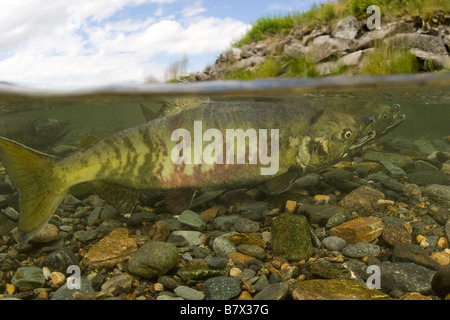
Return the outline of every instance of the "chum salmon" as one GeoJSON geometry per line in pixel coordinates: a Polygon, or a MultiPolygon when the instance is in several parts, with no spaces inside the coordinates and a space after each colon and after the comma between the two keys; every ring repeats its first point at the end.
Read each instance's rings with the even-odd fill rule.
{"type": "Polygon", "coordinates": [[[199,104],[155,119],[138,126],[120,132],[100,141],[88,148],[61,160],[0,136],[0,157],[14,185],[19,193],[19,219],[20,245],[25,244],[47,223],[71,186],[85,182],[95,182],[106,188],[116,186],[125,190],[123,196],[134,196],[138,190],[184,190],[194,192],[189,198],[191,202],[196,190],[204,191],[256,185],[296,168],[304,170],[318,170],[336,163],[350,151],[361,146],[375,137],[379,126],[376,122],[376,114],[364,112],[358,114],[341,112],[335,109],[318,108],[293,104],[258,102],[217,102],[199,104]]]}

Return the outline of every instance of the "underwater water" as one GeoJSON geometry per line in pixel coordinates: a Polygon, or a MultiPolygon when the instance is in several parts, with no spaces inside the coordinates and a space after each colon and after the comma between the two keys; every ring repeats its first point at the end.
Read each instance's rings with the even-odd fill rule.
{"type": "MultiPolygon", "coordinates": [[[[21,191],[10,171],[14,164],[3,164],[0,171],[0,296],[24,299],[61,299],[63,283],[57,284],[49,278],[41,282],[22,284],[15,276],[20,268],[37,268],[65,273],[68,266],[83,264],[82,278],[92,280],[94,273],[128,276],[138,283],[123,290],[108,291],[99,285],[85,290],[78,298],[161,299],[187,298],[167,282],[173,281],[197,291],[199,299],[216,299],[213,278],[220,276],[235,280],[248,279],[233,292],[223,293],[224,299],[248,298],[273,300],[322,298],[327,299],[407,299],[412,292],[425,299],[443,299],[450,292],[446,267],[450,266],[450,74],[434,73],[420,75],[335,77],[316,79],[275,79],[238,82],[234,81],[93,88],[77,91],[41,91],[4,84],[0,85],[0,135],[29,146],[62,159],[80,153],[120,131],[154,121],[168,116],[172,108],[189,109],[197,104],[226,103],[218,107],[262,103],[266,106],[254,115],[256,129],[284,127],[282,122],[261,127],[277,111],[270,111],[270,106],[293,105],[336,112],[369,123],[366,132],[372,135],[369,141],[355,147],[348,146],[330,165],[308,167],[315,151],[319,160],[333,152],[333,140],[341,131],[334,133],[310,149],[309,140],[300,141],[306,148],[306,169],[293,175],[288,173],[273,185],[265,185],[260,178],[252,185],[227,184],[222,188],[199,188],[196,193],[165,195],[172,188],[138,188],[139,194],[134,194],[134,182],[113,190],[115,196],[85,184],[76,184],[68,190],[69,198],[63,194],[47,226],[29,231],[27,226],[17,229],[21,213],[20,198],[32,189],[21,191]],[[383,132],[390,124],[379,124],[381,113],[371,105],[401,108],[392,117],[403,120],[383,132]],[[138,248],[156,245],[154,240],[161,242],[166,255],[142,258],[138,248]],[[364,291],[369,285],[368,265],[381,268],[378,291],[364,291]],[[131,193],[134,197],[133,210],[121,213],[119,197],[131,193]],[[53,119],[70,125],[46,127],[33,119],[53,119]],[[117,237],[109,241],[122,244],[120,250],[101,243],[110,237],[117,237]],[[136,266],[143,258],[163,266],[136,266]],[[29,236],[21,248],[17,246],[25,229],[29,236]],[[170,202],[181,202],[183,210],[173,211],[170,202]],[[223,265],[214,268],[212,260],[226,259],[223,265]],[[221,247],[220,240],[231,237],[241,234],[221,247]],[[405,275],[401,282],[394,277],[399,273],[405,275]],[[161,282],[166,291],[154,289],[161,282]],[[30,286],[30,291],[11,289],[30,286]],[[195,231],[201,240],[191,240],[195,231]],[[106,258],[97,251],[110,252],[106,258]],[[279,285],[269,290],[263,290],[273,284],[279,285]],[[348,291],[337,289],[344,284],[348,291]],[[357,289],[345,281],[358,284],[357,289]],[[241,273],[250,275],[239,278],[241,273]]],[[[338,120],[331,117],[321,130],[325,135],[338,120]]],[[[201,179],[225,179],[237,172],[201,179]]],[[[216,114],[215,123],[227,120],[216,114]]],[[[321,121],[312,116],[309,126],[321,121]]],[[[176,122],[183,126],[192,128],[192,124],[176,122]]],[[[189,189],[196,189],[194,178],[189,189]]],[[[251,122],[242,128],[253,127],[251,122]]]]}

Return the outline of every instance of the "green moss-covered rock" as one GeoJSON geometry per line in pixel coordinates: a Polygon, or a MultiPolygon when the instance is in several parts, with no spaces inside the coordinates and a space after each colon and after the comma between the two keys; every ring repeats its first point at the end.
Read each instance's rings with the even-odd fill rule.
{"type": "Polygon", "coordinates": [[[310,233],[311,228],[306,218],[303,216],[295,214],[287,214],[279,217],[272,223],[272,237],[274,254],[291,261],[307,260],[311,257],[313,248],[310,233]]]}
{"type": "Polygon", "coordinates": [[[328,279],[351,279],[351,271],[343,266],[343,264],[339,263],[334,263],[327,261],[318,260],[318,261],[311,263],[309,267],[309,271],[315,276],[328,279]]]}
{"type": "Polygon", "coordinates": [[[374,289],[370,289],[352,280],[342,279],[313,279],[315,280],[310,280],[298,282],[291,287],[291,294],[293,299],[300,300],[386,300],[390,299],[389,295],[380,290],[374,289]]]}
{"type": "Polygon", "coordinates": [[[149,241],[140,248],[135,251],[128,262],[128,268],[129,272],[135,275],[146,278],[155,278],[163,275],[175,266],[178,260],[178,250],[173,244],[159,241],[149,241]]]}
{"type": "Polygon", "coordinates": [[[191,280],[204,280],[209,278],[223,276],[227,276],[230,268],[216,269],[206,266],[189,266],[180,269],[176,274],[186,281],[191,280]]]}

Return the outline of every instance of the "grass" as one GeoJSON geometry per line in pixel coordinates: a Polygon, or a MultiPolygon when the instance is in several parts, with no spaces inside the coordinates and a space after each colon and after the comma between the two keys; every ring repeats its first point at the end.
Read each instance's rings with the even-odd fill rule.
{"type": "Polygon", "coordinates": [[[247,70],[246,68],[229,71],[225,74],[225,80],[251,80],[263,78],[267,78],[279,76],[281,72],[282,66],[280,62],[270,56],[265,62],[260,65],[256,67],[251,71],[247,70]]]}
{"type": "Polygon", "coordinates": [[[404,74],[415,73],[419,71],[419,65],[416,57],[412,54],[408,48],[400,47],[402,48],[385,46],[378,46],[368,55],[366,63],[362,71],[363,74],[381,75],[392,74],[404,74]]]}
{"type": "MultiPolygon", "coordinates": [[[[366,12],[368,6],[375,5],[380,7],[382,21],[398,20],[400,18],[404,19],[409,16],[421,15],[426,21],[430,21],[434,16],[434,10],[438,9],[446,13],[450,13],[450,1],[446,0],[335,0],[318,5],[314,4],[309,10],[302,12],[294,12],[287,15],[266,15],[256,20],[246,34],[231,45],[235,47],[240,47],[275,36],[284,36],[297,29],[304,29],[307,34],[316,27],[335,24],[339,20],[350,15],[357,17],[361,22],[373,14],[366,12]]],[[[335,70],[331,70],[331,75],[356,72],[366,74],[382,75],[387,74],[401,74],[415,73],[421,71],[435,71],[432,61],[420,61],[412,54],[408,48],[391,47],[384,45],[378,44],[366,58],[366,62],[362,70],[355,70],[344,65],[338,65],[335,70]]],[[[315,64],[303,56],[296,58],[269,57],[260,65],[250,70],[246,68],[231,70],[225,74],[224,79],[233,80],[249,80],[282,76],[287,77],[316,77],[320,76],[315,64]]]]}
{"type": "Polygon", "coordinates": [[[366,12],[368,6],[377,4],[380,8],[382,18],[388,19],[402,17],[418,15],[429,16],[433,14],[434,9],[438,8],[445,12],[450,11],[450,1],[446,0],[338,0],[324,3],[318,5],[314,4],[309,10],[302,12],[295,12],[284,16],[280,15],[267,15],[256,20],[248,31],[244,36],[233,43],[233,47],[241,47],[246,44],[263,40],[271,36],[288,34],[291,29],[299,29],[303,27],[313,27],[333,23],[349,15],[353,15],[361,19],[372,15],[366,12]]]}

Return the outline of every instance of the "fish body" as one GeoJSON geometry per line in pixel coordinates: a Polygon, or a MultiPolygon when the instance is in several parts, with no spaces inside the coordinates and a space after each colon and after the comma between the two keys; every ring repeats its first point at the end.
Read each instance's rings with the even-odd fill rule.
{"type": "Polygon", "coordinates": [[[20,241],[23,245],[45,225],[71,186],[79,183],[97,181],[107,185],[116,185],[128,189],[140,190],[145,189],[160,190],[183,189],[210,190],[258,184],[273,176],[285,173],[291,168],[307,168],[315,170],[332,165],[345,155],[356,141],[361,146],[363,139],[370,140],[372,136],[363,137],[366,127],[373,122],[360,117],[336,111],[310,107],[301,107],[290,104],[278,104],[259,102],[218,102],[197,105],[147,122],[139,126],[125,130],[101,141],[86,149],[61,160],[0,136],[0,156],[19,194],[20,215],[19,220],[20,241]]]}
{"type": "Polygon", "coordinates": [[[71,129],[70,122],[62,121],[56,119],[44,118],[28,118],[6,117],[4,118],[0,118],[0,136],[8,138],[33,148],[43,150],[55,144],[59,140],[69,133],[71,129]]]}

